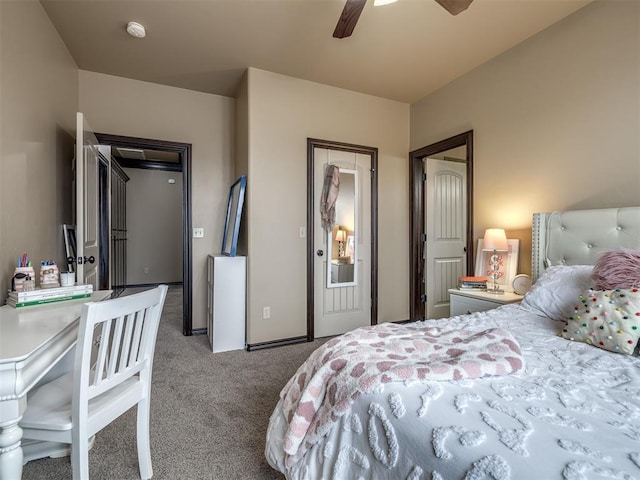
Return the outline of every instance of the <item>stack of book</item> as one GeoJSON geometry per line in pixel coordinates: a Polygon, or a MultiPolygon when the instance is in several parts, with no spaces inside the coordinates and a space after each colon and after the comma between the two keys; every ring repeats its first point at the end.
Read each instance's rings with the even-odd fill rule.
{"type": "Polygon", "coordinates": [[[483,277],[467,276],[461,276],[459,283],[459,289],[464,290],[469,290],[486,291],[487,287],[487,278],[483,277]]]}
{"type": "Polygon", "coordinates": [[[44,304],[62,301],[86,298],[91,297],[93,290],[93,285],[89,284],[76,284],[76,285],[52,288],[38,288],[31,291],[9,292],[6,302],[7,304],[17,308],[44,304]]]}

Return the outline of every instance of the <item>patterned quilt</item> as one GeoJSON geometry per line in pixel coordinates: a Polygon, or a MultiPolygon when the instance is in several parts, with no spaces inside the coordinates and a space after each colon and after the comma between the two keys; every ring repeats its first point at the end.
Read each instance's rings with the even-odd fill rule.
{"type": "Polygon", "coordinates": [[[507,330],[494,328],[478,332],[457,329],[449,330],[433,326],[421,329],[388,323],[372,327],[359,328],[332,339],[317,349],[290,380],[281,393],[283,413],[289,422],[283,448],[288,455],[287,464],[291,465],[324,436],[359,397],[374,390],[378,385],[392,382],[418,380],[444,381],[507,374],[519,371],[524,366],[520,348],[513,336],[507,330]]]}
{"type": "Polygon", "coordinates": [[[404,328],[426,331],[435,327],[480,333],[492,328],[509,331],[520,346],[526,367],[515,374],[443,381],[398,379],[381,384],[354,400],[324,434],[295,461],[288,464],[285,442],[290,422],[282,399],[270,419],[265,453],[270,464],[291,480],[342,479],[384,480],[531,479],[608,479],[640,480],[640,358],[605,351],[583,343],[568,341],[558,336],[562,323],[534,315],[514,304],[497,309],[445,320],[411,323],[404,328]]]}

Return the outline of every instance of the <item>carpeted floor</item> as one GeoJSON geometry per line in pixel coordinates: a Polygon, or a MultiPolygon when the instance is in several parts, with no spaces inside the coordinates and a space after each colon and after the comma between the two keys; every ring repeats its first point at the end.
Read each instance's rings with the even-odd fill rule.
{"type": "MultiPolygon", "coordinates": [[[[205,479],[218,480],[244,479],[279,480],[285,477],[271,469],[264,457],[265,438],[269,417],[277,401],[280,390],[304,360],[322,341],[249,352],[243,350],[212,354],[206,336],[182,336],[182,286],[170,288],[163,312],[154,359],[151,420],[151,445],[154,479],[189,480],[205,479]]],[[[135,409],[132,409],[98,434],[89,456],[91,478],[103,480],[139,479],[135,435],[135,409]]],[[[23,479],[71,479],[71,466],[67,457],[33,461],[24,466],[23,479]]]]}

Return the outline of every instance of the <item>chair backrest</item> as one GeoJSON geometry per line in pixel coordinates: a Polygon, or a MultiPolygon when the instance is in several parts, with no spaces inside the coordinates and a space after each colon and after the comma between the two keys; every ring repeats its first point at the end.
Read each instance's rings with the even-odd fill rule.
{"type": "Polygon", "coordinates": [[[99,302],[90,302],[83,306],[80,322],[74,369],[73,414],[74,418],[86,417],[89,400],[107,392],[137,374],[147,394],[150,388],[152,365],[158,327],[168,287],[163,284],[156,288],[136,294],[99,302]]]}

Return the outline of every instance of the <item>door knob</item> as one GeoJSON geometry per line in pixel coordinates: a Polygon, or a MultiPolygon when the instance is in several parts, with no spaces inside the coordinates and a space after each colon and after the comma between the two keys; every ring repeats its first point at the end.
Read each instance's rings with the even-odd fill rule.
{"type": "MultiPolygon", "coordinates": [[[[85,257],[78,257],[77,259],[77,263],[80,264],[88,264],[86,263],[92,264],[95,262],[95,258],[93,255],[89,257],[83,256],[85,257]]],[[[68,260],[73,258],[69,256],[68,260]]]]}
{"type": "Polygon", "coordinates": [[[317,255],[317,256],[321,257],[325,254],[324,253],[322,249],[320,249],[316,251],[317,255]]]}

